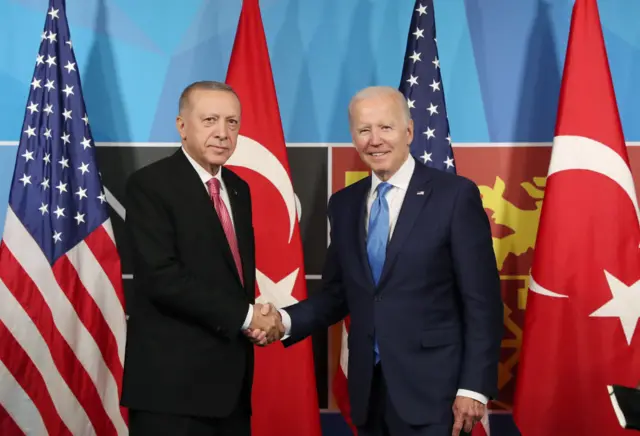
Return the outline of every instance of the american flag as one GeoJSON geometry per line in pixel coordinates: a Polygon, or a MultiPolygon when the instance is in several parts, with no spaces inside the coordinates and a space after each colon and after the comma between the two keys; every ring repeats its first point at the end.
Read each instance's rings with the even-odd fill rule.
{"type": "Polygon", "coordinates": [[[399,89],[405,96],[414,122],[414,137],[411,147],[411,153],[418,159],[428,166],[454,173],[456,172],[445,102],[444,89],[441,76],[436,37],[435,15],[432,0],[416,1],[412,16],[406,48],[402,74],[399,89]]]}
{"type": "Polygon", "coordinates": [[[63,0],[50,0],[21,131],[0,253],[0,435],[11,436],[20,434],[55,435],[123,435],[128,433],[126,411],[119,407],[126,325],[120,263],[95,155],[95,148],[82,94],[80,77],[73,49],[63,0]]]}

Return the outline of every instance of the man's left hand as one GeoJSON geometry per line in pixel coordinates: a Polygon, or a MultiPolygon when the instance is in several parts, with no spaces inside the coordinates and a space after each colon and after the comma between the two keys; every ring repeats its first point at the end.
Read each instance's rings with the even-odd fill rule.
{"type": "Polygon", "coordinates": [[[485,405],[478,401],[468,397],[458,396],[455,400],[453,407],[454,418],[454,422],[452,436],[458,436],[463,429],[466,433],[470,433],[474,425],[481,420],[485,413],[485,405]]]}

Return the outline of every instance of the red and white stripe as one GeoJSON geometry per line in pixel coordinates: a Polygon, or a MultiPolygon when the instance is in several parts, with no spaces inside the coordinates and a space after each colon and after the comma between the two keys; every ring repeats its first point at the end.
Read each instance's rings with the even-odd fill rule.
{"type": "Polygon", "coordinates": [[[10,436],[15,434],[86,435],[128,435],[126,411],[119,406],[123,365],[126,325],[120,263],[109,220],[50,266],[43,252],[9,207],[0,251],[0,434],[10,436]]]}

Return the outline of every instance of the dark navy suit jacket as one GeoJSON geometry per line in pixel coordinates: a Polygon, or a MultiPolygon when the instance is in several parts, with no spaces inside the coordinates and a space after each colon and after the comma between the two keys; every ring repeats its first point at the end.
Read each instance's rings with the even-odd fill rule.
{"type": "Polygon", "coordinates": [[[386,260],[378,286],[374,285],[366,254],[366,202],[371,186],[370,176],[334,194],[329,203],[328,212],[331,228],[331,240],[323,273],[323,290],[306,300],[285,309],[291,318],[290,337],[282,342],[287,346],[350,315],[348,382],[352,419],[356,426],[366,422],[374,363],[374,331],[378,340],[382,367],[391,400],[402,419],[413,426],[451,422],[452,406],[458,389],[472,390],[491,398],[496,395],[498,366],[503,320],[503,305],[489,222],[476,184],[465,178],[427,167],[417,161],[387,251],[386,260]]]}

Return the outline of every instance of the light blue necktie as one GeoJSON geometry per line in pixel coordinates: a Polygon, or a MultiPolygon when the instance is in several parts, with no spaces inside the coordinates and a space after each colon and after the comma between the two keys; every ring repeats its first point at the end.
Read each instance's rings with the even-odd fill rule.
{"type": "MultiPolygon", "coordinates": [[[[389,234],[390,225],[389,220],[389,207],[385,195],[393,187],[389,183],[383,182],[377,186],[377,197],[374,201],[371,208],[369,219],[367,242],[367,251],[369,263],[373,275],[374,283],[378,284],[386,257],[386,251],[389,234]]],[[[374,335],[374,341],[375,363],[377,364],[380,360],[377,340],[374,335]]]]}

